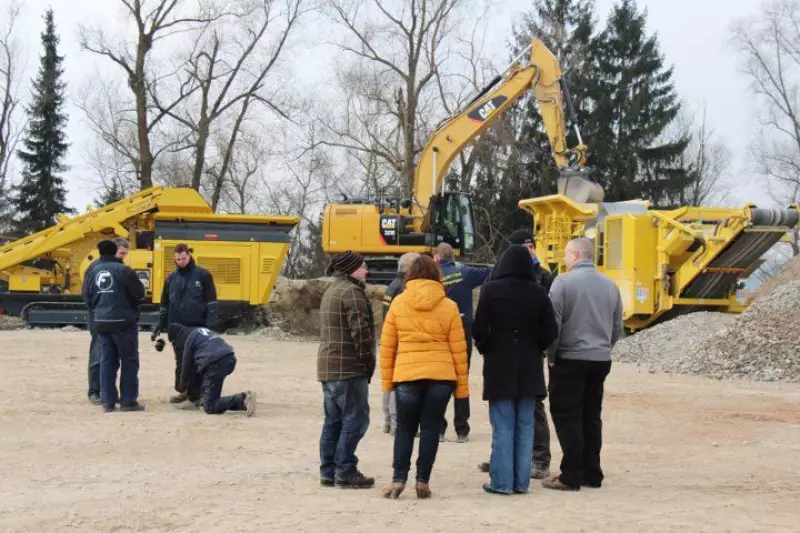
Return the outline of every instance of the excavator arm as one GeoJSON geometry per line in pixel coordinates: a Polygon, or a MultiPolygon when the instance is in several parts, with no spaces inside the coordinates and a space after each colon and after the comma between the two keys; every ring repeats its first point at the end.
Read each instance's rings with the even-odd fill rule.
{"type": "Polygon", "coordinates": [[[578,146],[571,148],[567,147],[564,111],[565,107],[565,96],[568,109],[573,111],[563,81],[559,61],[540,40],[533,40],[530,46],[522,52],[506,71],[493,80],[466,109],[446,121],[433,135],[421,154],[415,173],[414,188],[414,199],[423,213],[427,212],[431,197],[442,191],[444,177],[454,158],[469,144],[532,87],[540,107],[540,111],[557,166],[564,170],[572,165],[585,166],[587,158],[587,150],[580,140],[578,146]],[[530,51],[529,64],[521,64],[520,60],[530,51]]]}

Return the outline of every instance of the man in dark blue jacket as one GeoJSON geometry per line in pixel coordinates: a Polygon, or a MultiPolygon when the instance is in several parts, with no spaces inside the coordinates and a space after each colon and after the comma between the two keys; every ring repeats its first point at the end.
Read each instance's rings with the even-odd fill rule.
{"type": "Polygon", "coordinates": [[[248,417],[255,413],[255,394],[250,391],[227,396],[221,396],[224,380],[235,370],[236,360],[233,348],[214,331],[201,327],[187,327],[174,323],[168,326],[168,338],[179,352],[181,359],[181,377],[178,386],[180,391],[185,391],[191,396],[201,396],[204,409],[207,414],[221,414],[227,411],[246,411],[248,417]]]}
{"type": "Polygon", "coordinates": [[[84,279],[82,293],[91,317],[91,328],[98,336],[100,347],[100,397],[105,412],[113,412],[121,392],[120,411],[140,411],[145,409],[138,401],[138,376],[139,364],[138,341],[139,303],[145,295],[145,290],[135,272],[116,257],[117,246],[111,239],[98,242],[100,257],[84,279]],[[117,370],[121,366],[120,391],[116,388],[117,370]]]}
{"type": "MultiPolygon", "coordinates": [[[[215,329],[218,321],[217,296],[213,278],[210,272],[196,264],[187,245],[182,243],[175,247],[174,258],[177,269],[170,273],[165,281],[161,297],[159,324],[150,337],[154,341],[159,333],[167,331],[168,325],[175,323],[187,326],[215,329]]],[[[175,374],[174,385],[177,392],[181,377],[181,354],[173,345],[175,356],[175,374]]],[[[187,400],[195,401],[188,394],[180,393],[170,398],[170,403],[181,403],[187,400]]]]}
{"type": "MultiPolygon", "coordinates": [[[[453,248],[448,243],[443,243],[436,247],[435,258],[439,263],[442,273],[442,280],[447,296],[457,304],[461,315],[467,347],[468,367],[471,362],[472,345],[473,301],[473,292],[475,288],[481,286],[491,273],[491,268],[478,268],[455,263],[453,248]]],[[[454,424],[459,443],[467,442],[470,429],[468,422],[470,411],[469,399],[456,399],[454,405],[454,424]]],[[[448,422],[444,419],[440,440],[443,441],[448,422]]]]}

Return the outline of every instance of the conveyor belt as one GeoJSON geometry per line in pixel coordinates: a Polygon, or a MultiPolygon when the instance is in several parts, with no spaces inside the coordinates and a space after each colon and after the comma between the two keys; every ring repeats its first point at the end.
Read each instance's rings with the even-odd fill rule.
{"type": "Polygon", "coordinates": [[[730,242],[726,248],[684,289],[681,296],[687,298],[721,299],[726,297],[744,273],[781,239],[788,229],[792,229],[797,225],[800,215],[796,209],[752,209],[751,214],[751,225],[730,242]]]}

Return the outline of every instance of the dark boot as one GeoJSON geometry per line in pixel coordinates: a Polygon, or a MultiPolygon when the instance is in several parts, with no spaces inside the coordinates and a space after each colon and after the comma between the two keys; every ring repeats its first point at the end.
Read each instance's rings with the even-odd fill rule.
{"type": "Polygon", "coordinates": [[[145,411],[145,407],[141,404],[137,402],[137,403],[129,405],[121,405],[120,410],[120,411],[124,412],[128,412],[145,411]]]}
{"type": "Polygon", "coordinates": [[[189,399],[188,393],[180,393],[171,397],[170,398],[170,403],[176,404],[181,403],[189,399]]]}
{"type": "Polygon", "coordinates": [[[102,403],[101,399],[99,394],[95,393],[93,393],[88,396],[89,401],[93,404],[96,405],[101,405],[102,403]]]}
{"type": "Polygon", "coordinates": [[[354,489],[371,488],[374,484],[374,478],[364,476],[361,472],[357,471],[342,481],[336,481],[336,485],[342,488],[356,488],[354,489]]]}

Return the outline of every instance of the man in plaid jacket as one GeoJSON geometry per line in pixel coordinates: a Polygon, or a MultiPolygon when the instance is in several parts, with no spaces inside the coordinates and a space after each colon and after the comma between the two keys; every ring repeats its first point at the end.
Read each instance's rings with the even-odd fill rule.
{"type": "Polygon", "coordinates": [[[317,368],[318,380],[322,385],[325,417],[320,442],[320,481],[322,485],[352,488],[368,488],[374,486],[374,479],[363,475],[357,468],[356,448],[368,429],[369,423],[368,385],[374,373],[376,364],[374,318],[370,301],[365,291],[367,269],[361,254],[347,251],[333,256],[327,273],[335,279],[323,296],[320,309],[321,332],[317,368]]]}

